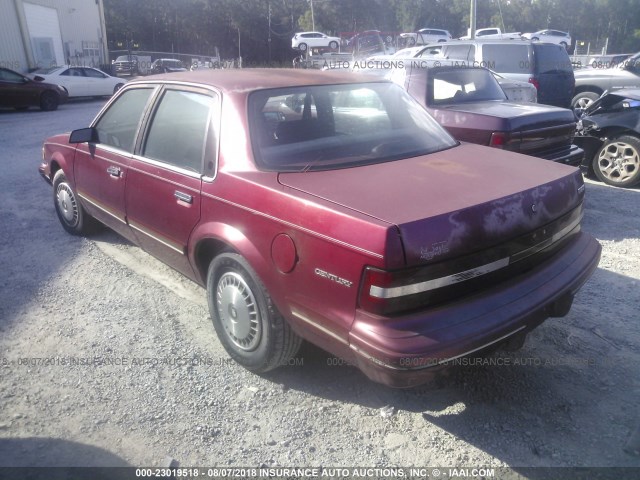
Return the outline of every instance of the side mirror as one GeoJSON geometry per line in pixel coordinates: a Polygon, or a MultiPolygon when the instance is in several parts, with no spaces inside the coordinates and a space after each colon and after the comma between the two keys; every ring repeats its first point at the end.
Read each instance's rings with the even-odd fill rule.
{"type": "Polygon", "coordinates": [[[75,130],[71,132],[69,139],[69,143],[99,143],[98,132],[94,127],[84,128],[75,130]]]}

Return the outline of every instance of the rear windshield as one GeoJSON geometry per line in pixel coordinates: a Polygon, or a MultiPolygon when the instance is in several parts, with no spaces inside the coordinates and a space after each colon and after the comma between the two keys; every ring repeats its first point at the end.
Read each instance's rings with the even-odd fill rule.
{"type": "Polygon", "coordinates": [[[533,70],[531,60],[529,57],[529,45],[523,43],[522,45],[512,44],[488,44],[483,46],[483,65],[498,73],[517,74],[525,74],[529,73],[533,70]]]}
{"type": "Polygon", "coordinates": [[[571,61],[564,47],[557,45],[533,45],[536,58],[536,73],[542,74],[547,73],[552,73],[560,71],[571,72],[573,71],[571,61]]]}
{"type": "Polygon", "coordinates": [[[476,68],[457,68],[459,69],[439,71],[433,68],[431,75],[431,81],[428,88],[427,105],[457,104],[480,101],[499,100],[505,100],[506,96],[495,78],[488,70],[476,68]]]}
{"type": "Polygon", "coordinates": [[[255,158],[260,168],[277,171],[299,171],[335,169],[404,159],[434,152],[455,146],[457,142],[412,98],[400,86],[390,83],[357,84],[298,87],[258,91],[249,96],[250,131],[255,158]]]}

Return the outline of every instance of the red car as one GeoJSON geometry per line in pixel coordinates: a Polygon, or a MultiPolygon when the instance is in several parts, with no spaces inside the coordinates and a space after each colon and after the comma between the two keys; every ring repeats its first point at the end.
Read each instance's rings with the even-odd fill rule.
{"type": "Polygon", "coordinates": [[[37,106],[46,111],[56,110],[60,104],[66,103],[68,99],[68,94],[66,90],[60,86],[43,82],[44,78],[37,76],[31,79],[19,73],[9,69],[0,67],[0,107],[12,107],[19,110],[25,109],[31,106],[37,106]]]}
{"type": "Polygon", "coordinates": [[[206,288],[212,320],[219,337],[229,355],[251,371],[262,372],[279,366],[295,355],[303,338],[359,366],[373,380],[401,388],[419,384],[452,359],[501,343],[521,344],[526,334],[548,317],[566,315],[576,292],[599,264],[600,244],[579,228],[583,212],[584,187],[580,170],[538,159],[476,145],[460,145],[401,87],[385,80],[344,72],[251,69],[239,71],[209,70],[162,75],[128,83],[100,112],[90,127],[46,139],[40,172],[53,186],[53,201],[62,226],[72,234],[85,233],[97,219],[206,288]]]}

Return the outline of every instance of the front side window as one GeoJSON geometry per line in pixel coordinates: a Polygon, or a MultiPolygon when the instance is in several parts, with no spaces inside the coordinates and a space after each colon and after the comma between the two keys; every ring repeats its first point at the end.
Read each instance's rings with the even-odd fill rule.
{"type": "Polygon", "coordinates": [[[506,96],[493,75],[488,70],[476,68],[460,68],[450,70],[432,71],[431,80],[428,87],[427,100],[427,105],[457,104],[469,102],[496,100],[505,100],[506,96]]]}
{"type": "Polygon", "coordinates": [[[106,75],[99,71],[91,68],[83,68],[82,70],[84,74],[86,77],[95,78],[99,78],[101,79],[106,78],[106,75]]]}
{"type": "Polygon", "coordinates": [[[197,173],[202,172],[202,164],[210,123],[211,113],[214,103],[214,98],[209,95],[187,91],[167,90],[163,95],[151,121],[142,154],[144,157],[197,173]]]}
{"type": "Polygon", "coordinates": [[[276,171],[299,171],[336,169],[397,160],[426,154],[452,147],[457,143],[435,121],[425,110],[398,85],[386,83],[367,83],[363,84],[327,85],[304,87],[294,87],[254,92],[249,98],[250,132],[256,162],[261,169],[276,171]]]}
{"type": "Polygon", "coordinates": [[[99,143],[117,148],[126,152],[132,153],[134,148],[136,135],[142,116],[153,90],[152,88],[137,88],[124,91],[94,125],[98,133],[99,143]]]}

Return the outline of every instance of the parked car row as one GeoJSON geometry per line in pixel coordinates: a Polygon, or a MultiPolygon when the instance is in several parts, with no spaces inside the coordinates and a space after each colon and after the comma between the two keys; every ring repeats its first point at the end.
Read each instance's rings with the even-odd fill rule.
{"type": "MultiPolygon", "coordinates": [[[[519,32],[503,33],[499,27],[476,29],[475,39],[494,40],[516,40],[523,39],[535,42],[554,43],[568,49],[573,43],[569,33],[557,30],[546,29],[535,32],[523,34],[519,32]]],[[[327,48],[335,50],[340,46],[349,43],[338,37],[333,37],[320,32],[297,32],[292,38],[292,48],[305,52],[310,48],[327,48]]],[[[398,35],[404,47],[434,43],[452,41],[453,37],[448,30],[433,28],[423,28],[413,32],[405,32],[398,35]]],[[[471,39],[469,34],[460,37],[460,40],[467,40],[471,39]]]]}
{"type": "Polygon", "coordinates": [[[56,110],[60,104],[66,103],[68,99],[68,92],[61,86],[44,82],[44,78],[36,75],[33,79],[12,70],[0,66],[0,107],[5,107],[14,108],[19,110],[26,109],[32,106],[38,107],[45,111],[56,110]]]}
{"type": "MultiPolygon", "coordinates": [[[[287,363],[305,339],[359,367],[372,380],[400,388],[424,383],[451,360],[502,345],[518,349],[528,333],[548,317],[566,316],[578,290],[598,265],[601,245],[580,227],[586,191],[578,169],[515,152],[456,141],[417,101],[426,91],[398,84],[384,78],[338,71],[248,69],[234,71],[214,70],[174,73],[130,81],[114,96],[88,127],[45,140],[40,174],[53,186],[53,203],[62,226],[71,234],[86,234],[95,221],[108,226],[206,288],[212,324],[229,356],[251,371],[264,372],[287,363]]],[[[436,78],[469,95],[498,94],[494,78],[483,70],[464,71],[471,76],[457,79],[444,67],[436,78]]]]}

